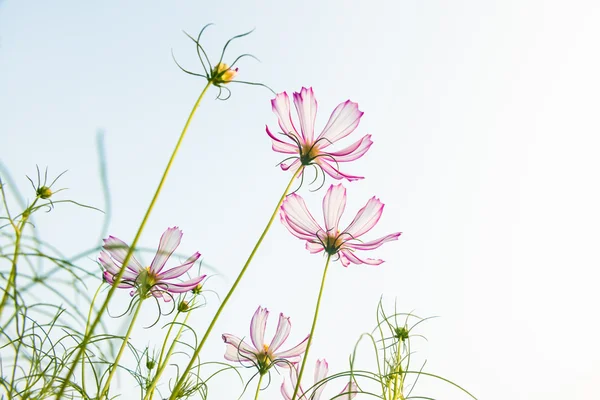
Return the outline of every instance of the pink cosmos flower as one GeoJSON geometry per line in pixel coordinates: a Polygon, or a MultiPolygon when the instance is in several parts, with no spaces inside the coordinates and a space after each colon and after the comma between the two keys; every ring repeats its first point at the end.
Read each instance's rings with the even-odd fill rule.
{"type": "Polygon", "coordinates": [[[290,169],[294,172],[309,165],[313,165],[320,168],[334,179],[345,179],[352,181],[364,178],[339,172],[339,164],[355,160],[363,156],[368,150],[372,144],[371,135],[365,135],[362,139],[339,151],[326,151],[327,147],[346,137],[356,129],[363,114],[358,108],[358,104],[348,100],[340,104],[335,108],[323,130],[315,140],[314,132],[317,109],[317,103],[312,88],[307,89],[303,87],[300,92],[293,94],[295,107],[298,114],[300,131],[297,130],[291,116],[289,97],[286,92],[280,93],[271,101],[273,111],[277,115],[279,125],[286,139],[282,140],[275,136],[267,126],[266,131],[272,140],[272,149],[277,152],[292,155],[279,165],[286,171],[290,169]],[[287,160],[295,160],[288,165],[287,160]]]}
{"type": "Polygon", "coordinates": [[[340,231],[339,222],[346,206],[346,188],[339,184],[330,186],[323,200],[324,229],[318,224],[308,210],[302,197],[296,194],[290,194],[282,203],[280,216],[282,222],[294,236],[306,241],[306,248],[312,254],[324,251],[330,255],[338,255],[342,263],[346,268],[350,263],[359,264],[380,265],[384,260],[367,258],[359,258],[354,251],[372,250],[377,248],[386,242],[398,239],[402,232],[393,233],[372,241],[366,242],[358,240],[361,236],[371,230],[378,222],[383,212],[384,205],[377,197],[372,197],[362,209],[360,209],[353,221],[344,230],[340,231]]]}
{"type": "MultiPolygon", "coordinates": [[[[285,400],[292,400],[292,398],[297,381],[298,373],[295,367],[290,370],[290,381],[284,380],[281,386],[281,392],[285,400]]],[[[315,387],[314,393],[310,396],[305,392],[301,385],[298,389],[296,400],[319,400],[327,383],[327,381],[315,387]]],[[[322,360],[317,360],[314,375],[314,385],[316,385],[327,377],[328,373],[328,362],[323,358],[322,360]]],[[[357,387],[355,381],[347,384],[335,398],[339,398],[340,400],[353,399],[357,393],[357,387]]]]}
{"type": "Polygon", "coordinates": [[[223,334],[222,337],[226,345],[225,360],[239,362],[246,365],[256,365],[262,375],[273,365],[277,365],[287,367],[289,363],[298,362],[301,354],[305,352],[308,339],[308,335],[304,340],[294,347],[288,350],[283,351],[279,350],[289,335],[291,330],[291,325],[290,318],[280,314],[277,328],[274,336],[269,345],[265,344],[264,337],[269,311],[265,308],[259,306],[252,318],[250,328],[250,337],[252,342],[252,346],[236,336],[229,334],[223,334]]]}
{"type": "MultiPolygon", "coordinates": [[[[137,292],[143,299],[152,296],[162,299],[167,302],[171,300],[173,294],[186,292],[195,289],[204,280],[206,274],[184,282],[173,282],[172,280],[178,278],[187,272],[200,257],[200,252],[195,253],[179,266],[163,271],[165,264],[180,243],[183,233],[177,226],[166,230],[161,237],[157,253],[149,267],[143,267],[132,254],[118,287],[122,288],[136,288],[129,293],[133,296],[137,292]]],[[[109,236],[105,241],[98,260],[104,268],[103,277],[109,284],[113,285],[115,276],[119,273],[129,249],[128,245],[116,237],[109,236]]]]}

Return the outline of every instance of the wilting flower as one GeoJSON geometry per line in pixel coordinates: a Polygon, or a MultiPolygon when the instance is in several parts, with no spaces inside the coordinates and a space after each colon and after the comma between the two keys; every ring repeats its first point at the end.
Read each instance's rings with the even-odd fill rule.
{"type": "MultiPolygon", "coordinates": [[[[143,267],[132,254],[118,287],[123,288],[136,288],[131,293],[132,297],[136,292],[143,298],[154,296],[168,302],[172,299],[172,294],[187,292],[192,290],[202,282],[206,275],[200,276],[184,282],[172,282],[172,280],[178,278],[187,272],[200,257],[200,253],[195,253],[179,266],[163,271],[165,264],[180,243],[183,233],[177,226],[166,230],[161,237],[157,253],[149,267],[143,267]]],[[[108,283],[112,285],[117,274],[122,267],[129,248],[124,242],[110,235],[104,242],[103,250],[100,254],[99,260],[105,270],[103,276],[108,283]]]]}
{"type": "Polygon", "coordinates": [[[289,317],[285,317],[282,313],[279,316],[279,322],[274,336],[269,345],[265,343],[264,337],[269,311],[259,306],[252,318],[250,328],[250,335],[252,346],[236,336],[229,334],[223,334],[222,337],[226,345],[225,360],[239,362],[245,365],[255,365],[261,374],[265,374],[271,366],[276,365],[287,367],[289,363],[294,363],[299,361],[300,355],[305,352],[308,339],[308,336],[300,343],[291,349],[283,351],[279,350],[289,335],[291,330],[291,323],[289,317]]]}
{"type": "Polygon", "coordinates": [[[312,89],[302,88],[300,92],[293,94],[295,107],[298,114],[300,131],[298,131],[291,117],[289,97],[286,92],[280,93],[271,101],[273,110],[278,118],[278,122],[283,134],[288,140],[281,140],[273,134],[267,126],[266,131],[272,140],[272,149],[277,152],[293,155],[280,164],[282,169],[296,171],[309,165],[319,167],[334,179],[341,179],[345,178],[350,181],[364,178],[339,172],[339,164],[355,160],[363,156],[368,150],[372,144],[371,135],[366,135],[352,145],[336,152],[328,151],[328,147],[352,133],[358,125],[363,114],[358,108],[358,104],[348,100],[340,104],[335,108],[323,130],[315,140],[314,132],[317,109],[317,103],[312,89]],[[290,163],[286,161],[295,160],[290,163]]]}
{"type": "MultiPolygon", "coordinates": [[[[301,400],[319,400],[325,387],[328,382],[324,382],[316,386],[328,376],[328,363],[324,358],[322,360],[317,360],[314,375],[314,384],[315,386],[314,393],[310,396],[305,392],[301,385],[299,386],[296,399],[301,400]]],[[[296,368],[292,368],[290,371],[290,381],[284,380],[281,386],[281,392],[285,400],[291,400],[297,383],[298,375],[296,368]]],[[[340,400],[356,398],[357,390],[356,383],[352,382],[347,384],[335,398],[339,398],[340,400]],[[341,396],[345,394],[347,396],[341,396]]]]}
{"type": "Polygon", "coordinates": [[[384,205],[377,197],[372,197],[363,208],[359,210],[356,216],[346,229],[340,231],[339,222],[346,206],[346,188],[339,184],[330,186],[323,200],[323,208],[325,228],[320,227],[308,210],[302,197],[296,194],[292,194],[286,197],[281,207],[281,221],[294,236],[306,241],[306,248],[311,253],[317,253],[324,251],[330,255],[338,255],[343,265],[347,267],[350,263],[361,264],[380,265],[384,260],[367,258],[363,259],[356,256],[355,251],[372,250],[377,248],[386,242],[398,239],[402,232],[393,233],[372,241],[364,242],[357,239],[370,230],[378,223],[383,211],[384,205]]]}

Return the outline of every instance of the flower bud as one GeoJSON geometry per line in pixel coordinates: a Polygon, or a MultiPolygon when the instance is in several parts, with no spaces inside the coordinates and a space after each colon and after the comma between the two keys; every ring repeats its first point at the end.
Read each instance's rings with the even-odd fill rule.
{"type": "Polygon", "coordinates": [[[190,307],[189,308],[189,303],[186,301],[184,300],[180,302],[178,306],[178,311],[180,312],[184,312],[188,311],[190,307]]]}
{"type": "Polygon", "coordinates": [[[395,330],[395,337],[399,340],[403,342],[408,339],[409,335],[409,330],[404,327],[396,327],[395,330]]]}
{"type": "Polygon", "coordinates": [[[152,370],[155,367],[156,363],[153,359],[147,359],[146,364],[146,366],[148,370],[152,370]]]}
{"type": "Polygon", "coordinates": [[[37,196],[43,199],[47,199],[51,197],[52,196],[52,192],[50,188],[46,186],[42,186],[38,188],[36,192],[37,196]]]}
{"type": "Polygon", "coordinates": [[[202,288],[202,283],[201,285],[200,283],[191,290],[194,295],[197,295],[201,293],[203,286],[202,288]]]}
{"type": "Polygon", "coordinates": [[[232,81],[238,72],[238,68],[232,69],[225,63],[219,63],[213,68],[212,75],[212,80],[214,85],[226,84],[232,81]]]}

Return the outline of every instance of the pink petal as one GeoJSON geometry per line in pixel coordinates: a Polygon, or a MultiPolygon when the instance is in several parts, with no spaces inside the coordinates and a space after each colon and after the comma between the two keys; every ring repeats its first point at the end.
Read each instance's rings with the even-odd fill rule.
{"type": "Polygon", "coordinates": [[[206,275],[201,275],[190,280],[182,282],[178,282],[174,283],[170,282],[160,282],[160,285],[166,285],[164,290],[173,293],[182,293],[190,291],[193,289],[206,278],[206,275]]]}
{"type": "MultiPolygon", "coordinates": [[[[104,270],[103,275],[104,278],[109,284],[114,286],[114,275],[109,272],[104,270]]],[[[117,287],[120,288],[130,288],[134,285],[123,280],[121,280],[121,281],[117,287]]]]}
{"type": "Polygon", "coordinates": [[[365,135],[362,139],[347,147],[339,151],[335,152],[327,153],[331,156],[338,162],[346,162],[353,161],[363,156],[369,149],[373,143],[371,140],[371,135],[365,135]]]}
{"type": "Polygon", "coordinates": [[[340,172],[337,168],[333,167],[325,158],[318,158],[317,161],[318,165],[323,169],[323,171],[333,178],[338,180],[345,179],[349,181],[354,181],[364,179],[364,177],[351,175],[340,172]]]}
{"type": "Polygon", "coordinates": [[[286,219],[287,226],[291,226],[295,231],[304,235],[307,237],[312,238],[317,237],[318,232],[323,232],[323,230],[314,219],[308,210],[302,197],[294,193],[287,196],[281,207],[281,211],[282,217],[286,219]]]}
{"type": "Polygon", "coordinates": [[[337,234],[339,222],[344,211],[346,203],[346,189],[340,184],[338,185],[331,185],[327,191],[323,201],[323,211],[325,223],[325,226],[327,233],[337,234]]]}
{"type": "Polygon", "coordinates": [[[323,245],[319,242],[315,242],[307,241],[305,247],[311,254],[315,254],[323,251],[324,249],[323,245]]]}
{"type": "Polygon", "coordinates": [[[251,323],[250,330],[250,334],[252,342],[256,349],[261,349],[265,342],[264,337],[269,311],[265,308],[259,306],[252,318],[251,323]]]}
{"type": "Polygon", "coordinates": [[[255,350],[239,338],[233,335],[229,334],[223,334],[222,338],[226,344],[226,351],[224,356],[226,360],[231,361],[244,363],[247,362],[257,361],[256,360],[255,350]]]}
{"type": "Polygon", "coordinates": [[[301,166],[301,162],[299,158],[297,158],[291,163],[285,163],[285,162],[280,164],[280,168],[285,171],[291,170],[292,172],[296,172],[301,166]]]}
{"type": "MultiPolygon", "coordinates": [[[[116,265],[112,258],[111,258],[107,252],[101,251],[100,255],[99,255],[98,259],[101,264],[107,272],[114,276],[118,274],[121,268],[121,267],[116,265]]],[[[126,269],[122,276],[122,280],[126,280],[135,281],[139,273],[134,272],[129,269],[126,269]]]]}
{"type": "Polygon", "coordinates": [[[360,209],[354,219],[343,232],[349,234],[351,238],[357,238],[372,229],[378,222],[383,212],[384,204],[379,199],[374,196],[367,203],[364,207],[360,209]]]}
{"type": "Polygon", "coordinates": [[[200,253],[196,252],[190,257],[181,265],[168,270],[162,273],[157,275],[157,280],[164,280],[173,279],[179,277],[187,272],[194,264],[200,257],[200,253]]]}
{"type": "Polygon", "coordinates": [[[272,134],[267,125],[266,131],[269,136],[272,140],[272,149],[277,152],[288,154],[298,154],[300,150],[298,148],[296,144],[288,143],[281,140],[272,134]]]}
{"type": "Polygon", "coordinates": [[[156,274],[160,273],[162,269],[171,255],[179,245],[183,234],[181,230],[176,227],[172,227],[174,228],[169,228],[162,234],[157,252],[150,266],[150,270],[156,274]]]}
{"type": "Polygon", "coordinates": [[[350,395],[348,396],[337,396],[335,397],[341,400],[347,399],[351,399],[355,398],[358,393],[358,387],[354,381],[347,383],[346,385],[342,390],[339,395],[348,394],[350,395]]]}
{"type": "Polygon", "coordinates": [[[349,100],[340,104],[335,108],[322,132],[317,139],[320,143],[320,147],[324,148],[348,135],[354,131],[358,125],[363,114],[365,114],[358,109],[358,104],[349,100]],[[325,140],[318,140],[323,138],[325,140]]]}
{"type": "MultiPolygon", "coordinates": [[[[325,359],[317,360],[314,373],[314,381],[315,385],[323,380],[327,377],[328,373],[328,364],[325,359]]],[[[319,400],[324,389],[327,383],[323,383],[314,391],[313,398],[315,400],[319,400]]]]}
{"type": "Polygon", "coordinates": [[[283,212],[281,212],[280,217],[280,219],[282,223],[289,231],[291,233],[295,236],[300,239],[307,240],[313,240],[315,236],[315,235],[305,233],[304,230],[299,229],[294,226],[290,225],[283,212]]]}
{"type": "Polygon", "coordinates": [[[277,115],[279,125],[283,132],[295,136],[299,142],[302,142],[302,138],[300,136],[297,132],[295,128],[291,118],[289,98],[286,92],[276,94],[276,98],[271,101],[272,107],[273,112],[277,115]]]}
{"type": "Polygon", "coordinates": [[[362,259],[358,257],[352,252],[348,250],[344,249],[337,254],[343,254],[344,257],[350,262],[358,265],[362,264],[375,265],[379,265],[383,263],[384,261],[380,259],[373,259],[369,258],[365,259],[362,259]]]}
{"type": "Polygon", "coordinates": [[[350,261],[349,260],[345,255],[344,251],[342,250],[337,253],[340,261],[344,267],[348,267],[350,265],[350,261]]]}
{"type": "Polygon", "coordinates": [[[273,352],[277,351],[285,341],[289,335],[291,330],[291,325],[290,318],[283,315],[283,313],[280,313],[277,329],[275,334],[269,346],[270,350],[273,352]]]}
{"type": "MultiPolygon", "coordinates": [[[[105,238],[103,247],[115,260],[121,264],[123,263],[129,250],[129,246],[125,243],[119,239],[113,236],[109,236],[106,240],[105,238]]],[[[143,268],[133,255],[131,255],[127,268],[136,273],[139,273],[143,268]]]]}
{"type": "Polygon", "coordinates": [[[297,358],[301,355],[306,351],[307,343],[310,335],[308,335],[303,341],[294,347],[288,350],[280,352],[274,353],[274,357],[278,359],[289,359],[293,362],[291,359],[297,358]]]}
{"type": "Polygon", "coordinates": [[[299,93],[295,93],[293,94],[295,106],[299,117],[301,131],[305,142],[312,143],[314,135],[314,128],[317,110],[317,102],[314,96],[313,88],[307,89],[303,87],[299,93]]]}
{"type": "Polygon", "coordinates": [[[379,247],[384,243],[398,239],[402,232],[395,232],[397,233],[390,234],[378,239],[371,241],[362,243],[346,242],[345,247],[357,250],[371,250],[375,249],[379,247]]]}

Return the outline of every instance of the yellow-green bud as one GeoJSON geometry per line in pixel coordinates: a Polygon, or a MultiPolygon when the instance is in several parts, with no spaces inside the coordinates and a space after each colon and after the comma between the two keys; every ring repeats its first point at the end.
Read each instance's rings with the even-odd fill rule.
{"type": "Polygon", "coordinates": [[[232,69],[225,63],[218,63],[213,69],[212,74],[212,78],[213,84],[217,85],[222,84],[226,84],[232,81],[238,72],[238,68],[232,69]]]}
{"type": "Polygon", "coordinates": [[[189,308],[189,303],[186,301],[184,300],[180,302],[178,306],[178,311],[180,312],[184,312],[188,311],[190,307],[189,308]]]}
{"type": "Polygon", "coordinates": [[[155,367],[156,363],[154,360],[150,359],[148,359],[146,363],[146,366],[148,370],[152,370],[155,367]]]}
{"type": "Polygon", "coordinates": [[[43,199],[47,199],[51,197],[53,193],[52,192],[50,188],[46,186],[42,186],[37,189],[37,196],[43,199]]]}

